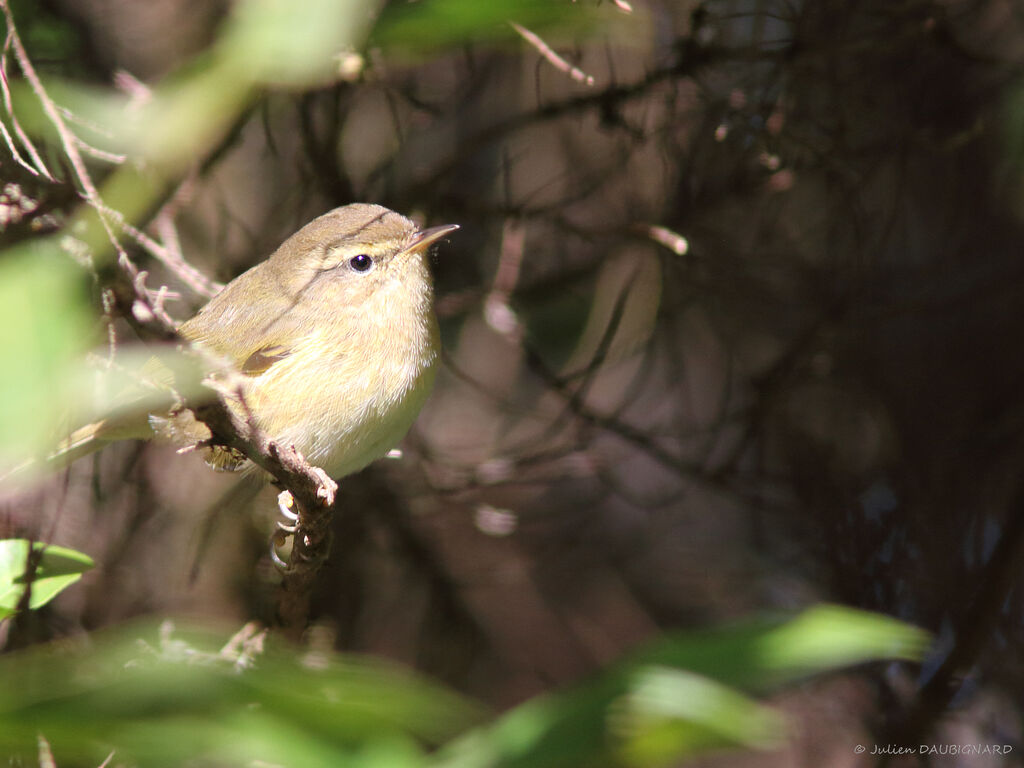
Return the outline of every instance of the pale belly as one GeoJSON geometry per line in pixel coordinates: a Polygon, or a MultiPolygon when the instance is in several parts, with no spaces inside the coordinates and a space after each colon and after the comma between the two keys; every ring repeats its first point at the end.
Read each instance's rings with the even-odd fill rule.
{"type": "Polygon", "coordinates": [[[436,328],[431,328],[423,339],[391,341],[397,347],[374,367],[360,366],[351,358],[328,361],[315,371],[297,361],[308,359],[297,353],[271,367],[268,371],[247,381],[243,391],[248,406],[258,425],[279,443],[296,446],[309,462],[336,478],[355,472],[387,454],[405,435],[417,417],[432,389],[437,367],[436,328]],[[311,375],[321,388],[306,397],[296,397],[296,392],[307,391],[311,375]]]}

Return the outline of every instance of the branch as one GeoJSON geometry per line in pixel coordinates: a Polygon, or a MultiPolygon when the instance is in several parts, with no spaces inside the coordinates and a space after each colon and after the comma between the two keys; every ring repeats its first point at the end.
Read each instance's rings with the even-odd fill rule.
{"type": "MultiPolygon", "coordinates": [[[[56,181],[43,162],[34,145],[22,129],[14,113],[12,101],[7,74],[7,55],[8,51],[16,39],[16,34],[13,20],[5,0],[0,0],[5,12],[7,24],[7,32],[2,55],[0,55],[0,85],[2,89],[4,104],[9,115],[16,135],[31,158],[34,164],[30,164],[23,159],[17,149],[4,124],[0,121],[0,130],[15,160],[32,174],[37,176],[41,175],[51,181],[56,181]]],[[[19,39],[16,46],[24,53],[19,39]]]]}
{"type": "Polygon", "coordinates": [[[556,52],[535,33],[513,21],[508,21],[509,25],[530,44],[555,68],[567,74],[574,80],[589,86],[594,85],[595,79],[567,61],[556,52]]]}
{"type": "Polygon", "coordinates": [[[323,469],[311,465],[293,445],[281,445],[260,430],[251,417],[243,419],[233,414],[220,399],[193,408],[196,418],[206,424],[211,433],[210,444],[226,446],[243,454],[274,478],[275,484],[284,489],[278,499],[282,512],[296,523],[290,527],[281,526],[272,542],[272,548],[282,543],[281,539],[292,535],[293,543],[288,562],[282,569],[283,580],[278,602],[278,613],[284,629],[297,640],[307,622],[312,591],[317,573],[328,557],[330,546],[330,526],[335,508],[337,484],[323,469]]]}

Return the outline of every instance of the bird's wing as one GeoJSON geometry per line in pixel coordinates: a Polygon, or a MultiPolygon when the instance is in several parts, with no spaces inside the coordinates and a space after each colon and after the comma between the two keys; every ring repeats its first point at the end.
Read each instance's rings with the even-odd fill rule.
{"type": "Polygon", "coordinates": [[[272,275],[255,271],[258,267],[228,285],[191,319],[180,326],[179,331],[184,337],[226,358],[244,374],[254,376],[263,373],[275,363],[287,357],[298,343],[309,334],[308,317],[305,321],[295,307],[302,298],[290,296],[280,286],[271,283],[272,275]]]}

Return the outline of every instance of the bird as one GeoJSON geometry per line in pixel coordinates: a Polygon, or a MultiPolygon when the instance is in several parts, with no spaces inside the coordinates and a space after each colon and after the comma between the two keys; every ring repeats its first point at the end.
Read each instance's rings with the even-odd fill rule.
{"type": "MultiPolygon", "coordinates": [[[[178,326],[180,337],[233,368],[232,387],[214,386],[232,415],[255,426],[279,444],[296,448],[308,461],[336,479],[354,473],[387,454],[407,433],[431,392],[440,356],[440,337],[433,305],[433,283],[427,263],[432,245],[460,227],[452,224],[421,229],[407,217],[378,204],[352,203],[318,216],[287,239],[265,260],[232,280],[190,319],[178,326]]],[[[76,457],[132,432],[121,424],[99,422],[74,432],[64,444],[65,454],[76,457]]],[[[195,431],[175,413],[150,415],[147,423],[161,433],[191,434],[195,431]]],[[[253,466],[235,452],[214,449],[207,457],[214,468],[234,470],[253,466]]],[[[215,384],[220,373],[209,376],[215,384]]]]}

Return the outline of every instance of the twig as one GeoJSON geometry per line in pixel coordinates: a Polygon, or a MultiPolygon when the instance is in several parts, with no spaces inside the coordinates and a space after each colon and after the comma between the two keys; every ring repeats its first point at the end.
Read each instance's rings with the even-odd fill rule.
{"type": "Polygon", "coordinates": [[[34,176],[39,176],[40,172],[34,167],[25,161],[19,152],[4,122],[0,119],[0,132],[3,136],[4,140],[16,162],[23,167],[34,176]]]}
{"type": "MultiPolygon", "coordinates": [[[[134,280],[138,271],[131,262],[116,236],[108,220],[109,210],[103,204],[98,191],[87,170],[79,149],[79,141],[76,135],[71,131],[57,106],[46,91],[29,58],[15,27],[13,16],[7,0],[0,0],[8,28],[7,44],[13,51],[22,73],[39,100],[44,111],[58,133],[62,146],[82,187],[85,199],[93,207],[111,243],[119,257],[119,261],[134,280]]],[[[6,79],[4,77],[6,98],[6,79]]]]}
{"type": "Polygon", "coordinates": [[[111,223],[111,218],[122,227],[127,226],[121,215],[105,205],[87,169],[79,149],[81,142],[68,126],[59,108],[46,91],[28,56],[15,27],[14,20],[7,0],[0,0],[8,28],[7,44],[13,51],[21,71],[39,100],[44,111],[58,133],[63,149],[69,160],[80,185],[87,204],[93,209],[118,257],[118,263],[130,278],[137,294],[137,304],[142,306],[142,314],[149,314],[159,319],[167,330],[172,330],[177,326],[162,308],[162,294],[151,292],[145,285],[145,273],[140,271],[130,258],[118,238],[111,223]]]}
{"type": "Polygon", "coordinates": [[[537,352],[529,345],[524,345],[527,363],[531,370],[548,386],[568,403],[576,417],[591,425],[607,431],[633,445],[662,465],[686,478],[700,480],[711,485],[717,484],[719,479],[702,473],[700,466],[674,455],[656,442],[652,437],[642,430],[611,416],[596,412],[586,404],[576,401],[575,392],[569,391],[559,376],[549,369],[547,365],[537,352]]]}
{"type": "Polygon", "coordinates": [[[166,241],[169,234],[171,238],[170,246],[162,245],[148,235],[122,219],[118,222],[122,231],[133,239],[148,253],[167,267],[185,284],[199,295],[209,298],[219,291],[223,285],[207,277],[185,261],[181,253],[172,222],[169,226],[158,218],[157,223],[164,231],[166,241]]]}
{"type": "Polygon", "coordinates": [[[519,278],[523,256],[525,236],[523,226],[511,219],[507,219],[504,226],[499,261],[492,288],[485,298],[483,307],[485,319],[489,326],[503,336],[513,341],[517,341],[522,331],[521,324],[508,302],[519,278]]]}
{"type": "Polygon", "coordinates": [[[13,106],[6,69],[7,53],[15,39],[15,31],[11,14],[7,6],[6,0],[0,0],[4,8],[7,20],[8,30],[2,55],[0,55],[0,88],[2,88],[4,103],[11,120],[15,133],[35,163],[34,167],[22,159],[4,125],[0,122],[5,139],[16,161],[24,167],[34,175],[42,175],[51,181],[56,181],[43,162],[34,145],[22,129],[14,113],[13,106]]]}
{"type": "Polygon", "coordinates": [[[77,136],[75,138],[77,146],[87,154],[97,159],[105,161],[114,164],[122,164],[128,159],[126,155],[109,152],[92,146],[77,136]]]}
{"type": "Polygon", "coordinates": [[[571,64],[558,54],[535,33],[513,21],[508,21],[509,25],[522,37],[529,43],[553,66],[557,69],[568,74],[575,81],[584,83],[588,86],[593,86],[596,78],[587,74],[577,67],[571,64]]]}
{"type": "Polygon", "coordinates": [[[665,227],[656,225],[641,226],[641,231],[654,241],[681,256],[685,255],[689,249],[689,244],[685,237],[665,227]]]}
{"type": "MultiPolygon", "coordinates": [[[[71,131],[65,119],[69,112],[55,103],[46,91],[31,62],[16,30],[13,17],[7,0],[0,0],[5,15],[8,31],[4,52],[4,58],[9,47],[13,51],[19,67],[55,128],[83,192],[86,202],[93,208],[111,244],[117,253],[120,266],[128,274],[139,293],[139,299],[150,313],[161,320],[167,328],[173,329],[175,325],[162,309],[160,297],[145,287],[144,276],[128,256],[114,230],[112,220],[151,254],[163,263],[199,294],[209,298],[220,287],[186,263],[179,253],[175,253],[159,244],[123,219],[121,215],[105,205],[85,165],[80,150],[112,162],[122,162],[124,157],[97,149],[86,143],[71,131]]],[[[4,67],[0,66],[5,104],[14,119],[4,67]]],[[[30,142],[24,136],[23,141],[33,154],[37,156],[30,142]]],[[[15,120],[15,128],[20,132],[15,120]]],[[[46,176],[53,180],[47,171],[46,176]]]]}
{"type": "Polygon", "coordinates": [[[307,621],[312,590],[317,572],[327,557],[330,544],[330,524],[334,514],[337,485],[322,469],[312,466],[293,445],[284,446],[273,440],[255,424],[254,419],[241,417],[229,410],[220,399],[194,408],[195,416],[211,430],[211,443],[228,447],[239,451],[272,476],[280,487],[286,489],[294,503],[296,521],[292,549],[287,568],[283,572],[283,581],[278,605],[279,617],[286,630],[295,636],[302,632],[307,621]]]}

